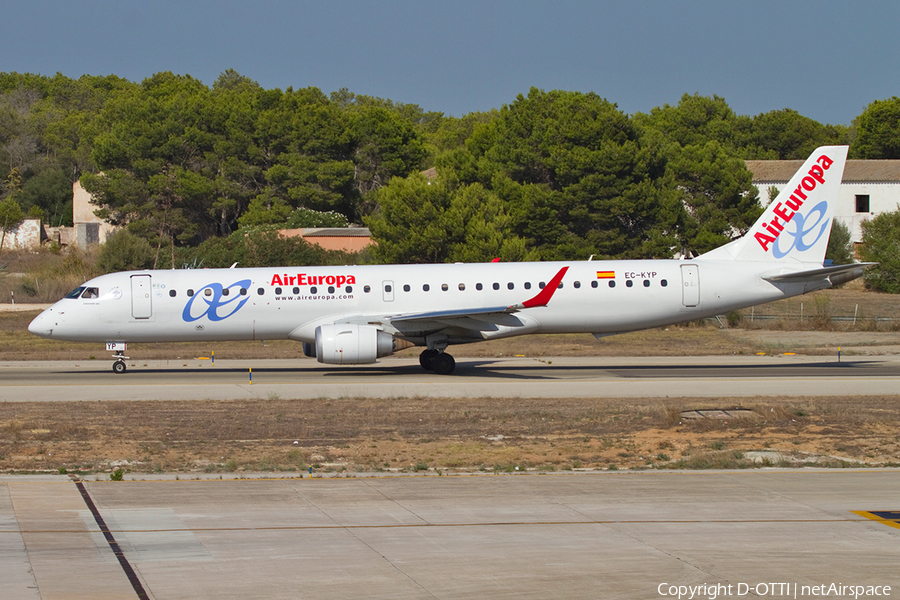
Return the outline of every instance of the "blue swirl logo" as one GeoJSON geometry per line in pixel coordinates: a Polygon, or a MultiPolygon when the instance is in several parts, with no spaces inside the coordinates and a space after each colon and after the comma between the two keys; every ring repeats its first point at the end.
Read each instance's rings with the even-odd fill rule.
{"type": "Polygon", "coordinates": [[[827,202],[822,201],[808,212],[805,216],[798,213],[794,214],[790,221],[786,225],[784,230],[776,239],[772,247],[773,256],[779,259],[783,258],[796,248],[798,252],[803,252],[813,247],[825,233],[828,228],[829,220],[824,218],[828,207],[827,202]],[[786,249],[782,250],[779,243],[786,237],[790,238],[790,244],[786,249]],[[812,235],[816,237],[809,242],[805,241],[812,235]],[[816,214],[818,218],[813,223],[813,218],[816,214]]]}
{"type": "Polygon", "coordinates": [[[222,321],[235,313],[249,300],[249,296],[240,294],[240,290],[250,288],[251,280],[240,280],[226,287],[219,283],[211,283],[196,291],[184,307],[182,317],[185,322],[193,322],[206,316],[211,321],[222,321]],[[194,310],[194,301],[200,298],[206,306],[198,305],[199,315],[194,310]],[[235,292],[232,298],[232,288],[236,288],[235,292]],[[205,290],[211,290],[208,295],[205,290]]]}

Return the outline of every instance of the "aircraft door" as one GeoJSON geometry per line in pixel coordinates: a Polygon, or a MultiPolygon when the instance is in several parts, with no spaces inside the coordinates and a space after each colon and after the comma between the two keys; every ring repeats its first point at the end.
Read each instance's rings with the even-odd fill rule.
{"type": "Polygon", "coordinates": [[[147,275],[132,275],[131,281],[132,316],[136,319],[147,319],[152,316],[151,297],[151,277],[148,273],[147,275]]]}
{"type": "Polygon", "coordinates": [[[681,266],[683,289],[683,304],[687,307],[694,307],[698,306],[700,302],[699,273],[698,265],[691,264],[681,266]]]}
{"type": "Polygon", "coordinates": [[[392,302],[394,299],[394,292],[393,281],[383,281],[383,300],[386,302],[392,302]]]}

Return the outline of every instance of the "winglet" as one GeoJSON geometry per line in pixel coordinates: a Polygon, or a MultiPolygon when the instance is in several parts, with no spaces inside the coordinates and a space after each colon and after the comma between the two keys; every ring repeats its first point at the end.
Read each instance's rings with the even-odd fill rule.
{"type": "Polygon", "coordinates": [[[532,298],[515,307],[528,308],[546,306],[554,294],[563,278],[569,267],[567,266],[562,268],[540,292],[532,298]]]}

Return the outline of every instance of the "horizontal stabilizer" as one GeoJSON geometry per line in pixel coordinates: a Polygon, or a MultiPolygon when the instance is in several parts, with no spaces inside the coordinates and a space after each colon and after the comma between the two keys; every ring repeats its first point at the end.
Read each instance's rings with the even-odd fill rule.
{"type": "Polygon", "coordinates": [[[838,265],[797,272],[787,273],[781,273],[769,275],[762,275],[762,279],[775,283],[794,283],[818,281],[828,279],[834,285],[846,282],[861,276],[866,267],[875,265],[879,263],[851,263],[853,264],[838,265]]]}

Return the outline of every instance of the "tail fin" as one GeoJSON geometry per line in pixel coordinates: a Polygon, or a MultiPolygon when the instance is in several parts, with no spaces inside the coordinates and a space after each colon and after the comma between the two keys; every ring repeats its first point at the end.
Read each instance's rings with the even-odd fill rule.
{"type": "Polygon", "coordinates": [[[836,203],[848,152],[848,146],[824,146],[816,149],[767,208],[763,214],[743,237],[703,255],[704,258],[767,262],[792,261],[822,264],[830,233],[836,203]]]}

